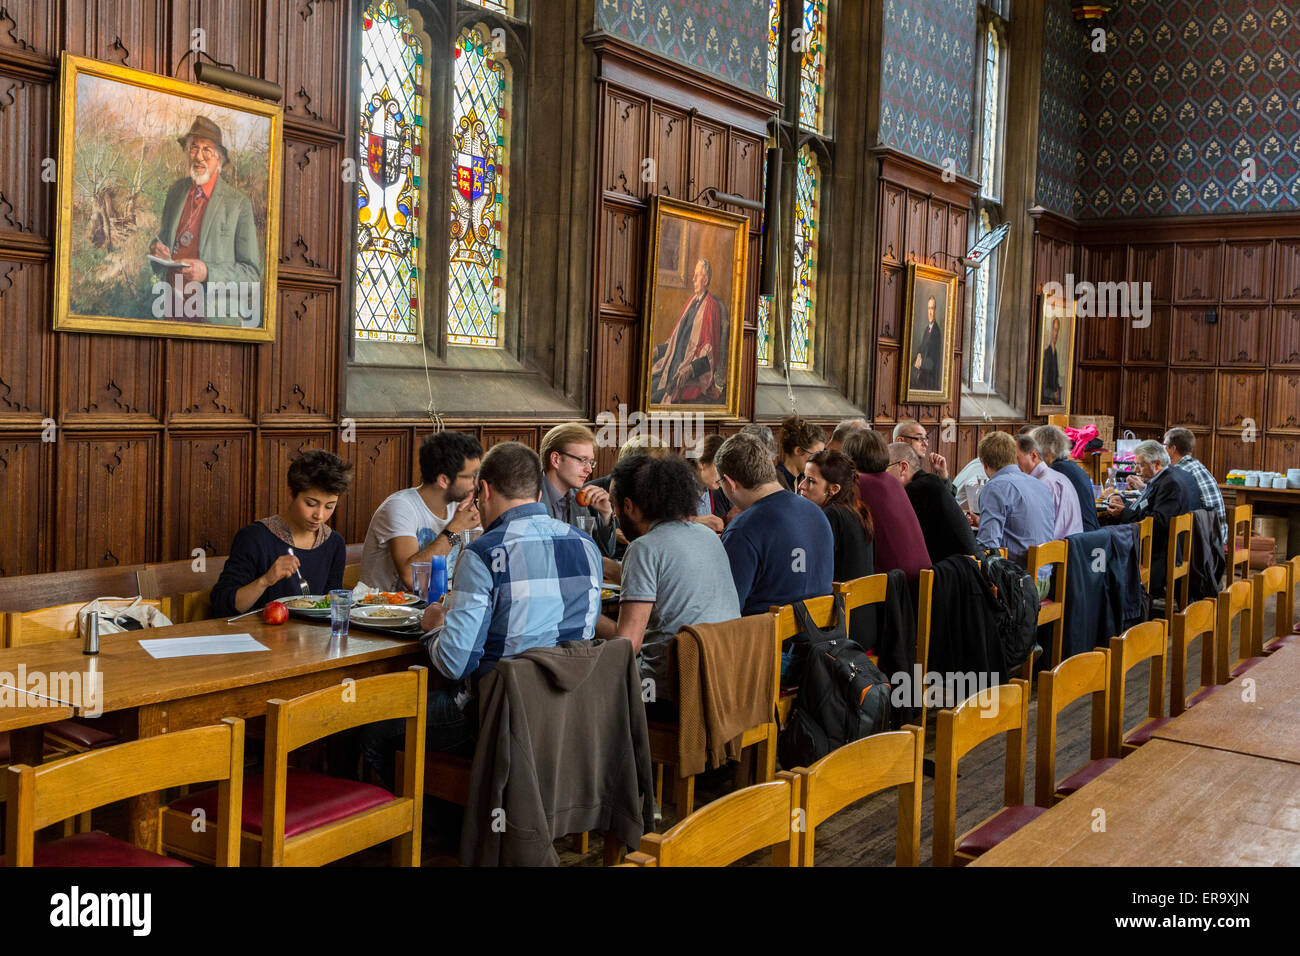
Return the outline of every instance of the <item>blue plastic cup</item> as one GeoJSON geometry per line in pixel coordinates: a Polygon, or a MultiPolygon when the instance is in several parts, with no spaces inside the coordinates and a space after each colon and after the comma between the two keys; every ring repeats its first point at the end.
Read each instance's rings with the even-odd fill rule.
{"type": "Polygon", "coordinates": [[[447,591],[447,555],[433,555],[431,559],[431,567],[427,600],[429,604],[439,603],[447,591]]]}

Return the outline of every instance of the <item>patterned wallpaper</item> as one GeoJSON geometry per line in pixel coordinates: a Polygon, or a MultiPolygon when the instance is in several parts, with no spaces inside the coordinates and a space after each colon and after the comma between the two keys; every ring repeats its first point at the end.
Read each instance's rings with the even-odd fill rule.
{"type": "Polygon", "coordinates": [[[729,83],[761,94],[765,92],[768,9],[768,0],[596,0],[596,27],[665,57],[717,76],[729,83]]]}
{"type": "Polygon", "coordinates": [[[951,157],[959,174],[971,174],[974,109],[975,45],[977,27],[976,0],[885,0],[881,81],[880,142],[941,167],[951,157]]]}
{"type": "Polygon", "coordinates": [[[1089,34],[1072,16],[1071,0],[1047,0],[1043,46],[1036,193],[1036,202],[1049,210],[1075,217],[1079,176],[1078,159],[1081,117],[1086,89],[1086,68],[1089,34]]]}
{"type": "Polygon", "coordinates": [[[1079,217],[1223,214],[1300,208],[1300,10],[1294,0],[1127,0],[1107,18],[1108,53],[1088,53],[1083,111],[1086,125],[1080,136],[1080,171],[1076,207],[1079,217]],[[1245,159],[1255,160],[1255,182],[1247,182],[1243,172],[1245,159]]]}

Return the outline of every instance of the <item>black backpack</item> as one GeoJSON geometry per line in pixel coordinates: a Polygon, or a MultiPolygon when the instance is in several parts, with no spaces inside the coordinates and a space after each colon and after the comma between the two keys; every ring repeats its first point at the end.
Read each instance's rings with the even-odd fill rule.
{"type": "Polygon", "coordinates": [[[1003,675],[1014,671],[1028,659],[1036,644],[1037,624],[1040,602],[1034,577],[1016,563],[991,552],[981,562],[981,574],[993,598],[1003,660],[1003,675]]]}
{"type": "Polygon", "coordinates": [[[890,684],[885,675],[874,665],[860,646],[847,638],[843,595],[835,595],[835,623],[824,631],[813,624],[802,601],[793,603],[793,609],[807,643],[795,706],[788,724],[779,734],[778,757],[783,767],[808,766],[845,744],[888,729],[890,708],[890,684]]]}

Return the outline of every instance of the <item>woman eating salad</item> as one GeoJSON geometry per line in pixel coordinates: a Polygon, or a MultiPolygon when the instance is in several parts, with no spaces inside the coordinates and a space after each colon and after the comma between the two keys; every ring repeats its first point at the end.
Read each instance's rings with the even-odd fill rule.
{"type": "Polygon", "coordinates": [[[350,486],[352,465],[323,450],[308,450],[292,461],[287,474],[289,499],[283,511],[247,525],[237,533],[219,579],[211,593],[212,614],[223,617],[243,613],[281,598],[302,597],[301,581],[307,581],[309,594],[323,595],[342,586],[347,550],[342,536],[327,525],[341,494],[350,486]]]}

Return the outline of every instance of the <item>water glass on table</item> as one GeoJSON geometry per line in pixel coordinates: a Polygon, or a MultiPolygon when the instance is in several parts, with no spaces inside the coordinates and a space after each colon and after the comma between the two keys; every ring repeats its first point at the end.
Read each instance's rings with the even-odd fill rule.
{"type": "Polygon", "coordinates": [[[578,528],[590,536],[594,535],[594,531],[596,527],[596,517],[589,515],[580,515],[576,517],[576,524],[578,528]]]}
{"type": "Polygon", "coordinates": [[[352,591],[348,589],[338,589],[329,591],[330,605],[331,638],[339,638],[348,636],[350,618],[350,608],[352,604],[352,591]]]}
{"type": "Polygon", "coordinates": [[[413,592],[421,599],[426,598],[429,590],[430,577],[432,569],[432,562],[411,562],[413,592]]]}

